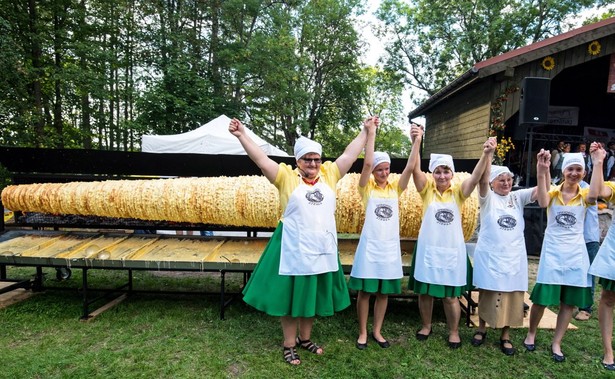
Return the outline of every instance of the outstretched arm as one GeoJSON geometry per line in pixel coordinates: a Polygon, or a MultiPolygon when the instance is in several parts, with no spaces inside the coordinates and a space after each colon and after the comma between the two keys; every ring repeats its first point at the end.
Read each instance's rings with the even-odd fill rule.
{"type": "Polygon", "coordinates": [[[337,158],[335,162],[339,169],[340,173],[342,177],[346,174],[358,157],[362,150],[365,145],[367,138],[367,125],[370,121],[375,123],[377,127],[379,123],[379,120],[377,116],[373,116],[368,118],[364,120],[364,126],[361,132],[355,138],[346,148],[342,155],[337,158]]]}
{"type": "Polygon", "coordinates": [[[421,192],[425,186],[427,182],[427,176],[421,171],[420,162],[420,150],[422,142],[423,134],[423,128],[416,124],[412,124],[410,133],[412,142],[412,146],[410,155],[409,160],[407,166],[410,166],[412,170],[412,177],[414,181],[417,191],[421,192]]]}
{"type": "Polygon", "coordinates": [[[373,166],[375,145],[376,127],[376,122],[370,118],[366,126],[367,128],[367,141],[365,147],[365,154],[363,166],[359,182],[359,187],[365,187],[368,183],[369,179],[374,168],[373,166]]]}
{"type": "Polygon", "coordinates": [[[490,189],[489,177],[490,177],[491,164],[489,164],[487,168],[484,170],[483,174],[478,182],[479,194],[481,197],[485,197],[490,189]]]}
{"type": "Polygon", "coordinates": [[[470,177],[466,179],[462,182],[461,187],[462,193],[464,197],[469,197],[483,175],[488,166],[490,166],[497,143],[495,137],[489,137],[487,141],[483,144],[483,152],[481,156],[470,177]]]}
{"type": "Polygon", "coordinates": [[[548,181],[550,177],[549,172],[551,165],[550,159],[551,157],[550,152],[543,149],[541,149],[537,156],[537,181],[536,194],[539,206],[542,208],[547,208],[550,199],[548,193],[549,185],[548,181]]]}
{"type": "Polygon", "coordinates": [[[229,132],[239,139],[239,141],[249,157],[261,170],[263,174],[270,182],[274,182],[278,173],[279,167],[277,163],[267,156],[261,148],[248,136],[242,123],[238,120],[234,118],[231,121],[229,125],[229,132]]]}
{"type": "MultiPolygon", "coordinates": [[[[410,179],[414,170],[414,166],[416,166],[416,163],[412,161],[412,154],[410,154],[408,158],[407,163],[405,167],[400,176],[399,182],[399,186],[402,191],[406,189],[408,185],[410,179]]],[[[414,147],[415,140],[411,134],[412,147],[414,147]]],[[[415,125],[419,126],[417,124],[413,124],[411,125],[415,125]]]]}

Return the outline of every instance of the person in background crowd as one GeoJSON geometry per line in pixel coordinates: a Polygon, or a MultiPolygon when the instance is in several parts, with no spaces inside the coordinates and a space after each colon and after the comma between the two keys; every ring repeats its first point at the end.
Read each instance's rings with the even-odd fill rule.
{"type": "Polygon", "coordinates": [[[564,140],[559,140],[556,149],[551,151],[551,173],[552,183],[558,184],[561,178],[561,167],[563,160],[564,149],[566,144],[564,140]]]}
{"type": "MultiPolygon", "coordinates": [[[[606,236],[589,270],[589,274],[599,277],[599,282],[602,287],[601,297],[599,305],[599,322],[603,345],[603,356],[601,362],[605,369],[611,371],[615,371],[615,363],[612,344],[613,336],[613,312],[615,305],[615,228],[612,223],[606,236]]],[[[612,203],[615,203],[615,183],[611,182],[604,182],[602,174],[602,167],[607,154],[601,145],[595,143],[590,146],[590,151],[595,171],[592,177],[591,186],[597,188],[601,197],[612,203]]]]}
{"type": "Polygon", "coordinates": [[[357,311],[359,327],[359,335],[355,346],[361,350],[367,348],[368,335],[367,328],[371,295],[375,294],[372,337],[381,348],[388,348],[390,344],[381,333],[388,302],[388,295],[401,293],[401,278],[403,277],[399,228],[399,210],[398,197],[407,188],[413,169],[410,165],[410,157],[401,175],[393,180],[389,180],[391,160],[387,153],[374,151],[375,139],[375,130],[370,130],[367,140],[364,161],[358,187],[365,210],[365,221],[355,255],[348,288],[358,291],[357,300],[357,311]]]}
{"type": "Polygon", "coordinates": [[[479,326],[471,342],[473,346],[480,346],[485,342],[487,331],[487,323],[491,328],[501,329],[500,348],[505,355],[514,355],[516,351],[510,340],[509,330],[511,326],[516,327],[523,326],[524,308],[524,295],[528,288],[528,268],[524,234],[524,207],[537,199],[537,187],[512,191],[513,174],[507,167],[492,165],[490,171],[486,170],[479,183],[480,227],[478,239],[474,253],[474,270],[473,274],[474,284],[479,290],[479,326]]]}
{"type": "Polygon", "coordinates": [[[334,161],[321,162],[322,149],[321,144],[301,136],[293,146],[297,166],[296,170],[284,163],[277,163],[267,156],[247,134],[241,122],[236,119],[230,120],[229,132],[237,137],[248,155],[257,165],[269,181],[275,185],[279,192],[283,216],[257,264],[243,292],[246,303],[272,316],[280,316],[283,334],[283,357],[288,364],[297,365],[302,363],[296,350],[297,345],[315,354],[323,354],[325,350],[310,340],[315,315],[329,316],[350,306],[350,299],[345,278],[339,259],[335,216],[336,196],[336,184],[350,169],[365,145],[368,132],[376,129],[379,122],[377,116],[365,119],[362,131],[346,148],[342,155],[334,161]]]}
{"type": "Polygon", "coordinates": [[[530,298],[533,302],[530,312],[530,325],[523,344],[528,351],[535,351],[537,328],[548,305],[559,305],[556,327],[551,346],[552,359],[558,363],[566,360],[560,346],[575,306],[582,307],[589,303],[591,295],[591,286],[588,274],[589,260],[583,235],[583,230],[586,208],[596,202],[596,196],[589,193],[590,189],[582,189],[579,184],[585,175],[583,157],[577,153],[565,154],[562,164],[563,183],[547,192],[545,180],[548,176],[549,162],[549,155],[542,153],[537,166],[538,178],[537,192],[539,205],[543,208],[547,208],[547,225],[544,235],[536,282],[530,298]]]}
{"type": "Polygon", "coordinates": [[[583,157],[585,162],[586,180],[589,181],[591,176],[592,167],[591,162],[591,158],[589,153],[587,150],[587,144],[584,142],[582,142],[577,145],[575,153],[576,152],[581,153],[583,157]]]}
{"type": "Polygon", "coordinates": [[[458,297],[470,288],[472,282],[470,264],[467,256],[461,221],[461,208],[465,200],[469,197],[487,168],[490,164],[496,147],[496,141],[493,136],[484,143],[482,154],[470,177],[460,183],[453,185],[454,166],[452,156],[443,154],[431,154],[429,169],[433,175],[428,176],[421,171],[419,150],[422,140],[422,130],[417,126],[411,126],[411,137],[414,142],[412,147],[411,156],[415,186],[423,202],[423,218],[418,237],[410,273],[409,288],[419,295],[419,309],[423,325],[416,333],[416,338],[420,341],[426,340],[432,332],[432,317],[434,296],[442,299],[449,331],[448,344],[451,349],[461,348],[461,341],[458,331],[460,316],[460,306],[458,297]]]}

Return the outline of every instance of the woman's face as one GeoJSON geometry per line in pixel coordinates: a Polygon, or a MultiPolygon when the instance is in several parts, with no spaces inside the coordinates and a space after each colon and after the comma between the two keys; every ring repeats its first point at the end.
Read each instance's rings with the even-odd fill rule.
{"type": "Polygon", "coordinates": [[[583,166],[577,164],[573,164],[566,167],[563,172],[564,177],[564,181],[570,184],[576,184],[582,181],[585,175],[584,168],[583,166]]]}
{"type": "Polygon", "coordinates": [[[372,173],[376,182],[379,186],[381,186],[386,183],[387,180],[390,173],[390,163],[386,162],[382,162],[375,167],[372,173]]]}
{"type": "Polygon", "coordinates": [[[306,179],[315,179],[320,171],[321,163],[321,156],[316,153],[307,153],[302,157],[297,160],[297,164],[299,169],[303,174],[306,179]]]}
{"type": "Polygon", "coordinates": [[[451,181],[453,177],[453,172],[449,167],[445,166],[437,166],[434,170],[432,174],[438,190],[444,190],[449,188],[451,184],[451,181]]]}
{"type": "Polygon", "coordinates": [[[491,183],[492,188],[495,193],[502,196],[505,196],[509,194],[512,188],[513,179],[511,175],[505,174],[501,174],[494,179],[491,183]]]}

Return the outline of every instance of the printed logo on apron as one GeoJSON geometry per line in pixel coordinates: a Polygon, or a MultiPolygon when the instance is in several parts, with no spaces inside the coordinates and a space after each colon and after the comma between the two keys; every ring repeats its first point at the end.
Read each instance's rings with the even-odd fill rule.
{"type": "Polygon", "coordinates": [[[307,191],[305,196],[308,201],[309,206],[310,205],[320,205],[324,199],[324,194],[317,188],[312,191],[307,191]]]}
{"type": "Polygon", "coordinates": [[[515,228],[517,224],[517,221],[513,216],[509,215],[503,215],[497,220],[497,224],[501,227],[499,228],[506,230],[511,230],[515,228]]]}
{"type": "Polygon", "coordinates": [[[435,214],[435,218],[438,223],[442,225],[450,225],[454,220],[454,213],[451,209],[447,209],[445,208],[446,209],[441,209],[436,212],[435,214]]]}
{"type": "Polygon", "coordinates": [[[575,214],[571,212],[561,212],[555,216],[555,220],[559,226],[566,228],[571,228],[575,226],[577,222],[577,220],[575,214]]]}
{"type": "Polygon", "coordinates": [[[375,209],[374,213],[378,219],[385,221],[389,220],[393,215],[393,210],[391,206],[384,204],[378,204],[375,209]]]}

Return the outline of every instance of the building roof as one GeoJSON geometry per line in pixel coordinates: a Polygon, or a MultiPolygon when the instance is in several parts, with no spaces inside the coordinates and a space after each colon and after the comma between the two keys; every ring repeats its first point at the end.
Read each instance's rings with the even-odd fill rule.
{"type": "Polygon", "coordinates": [[[586,25],[570,31],[502,54],[477,63],[471,68],[441,89],[407,115],[410,120],[416,117],[423,115],[431,108],[440,102],[476,80],[516,67],[539,58],[557,53],[565,50],[615,33],[615,16],[592,24],[586,25]]]}

